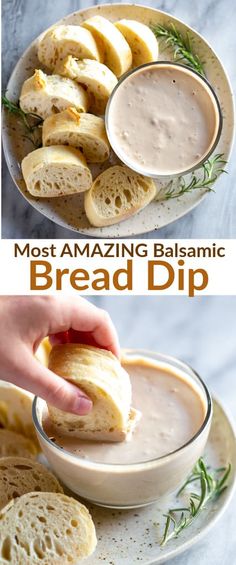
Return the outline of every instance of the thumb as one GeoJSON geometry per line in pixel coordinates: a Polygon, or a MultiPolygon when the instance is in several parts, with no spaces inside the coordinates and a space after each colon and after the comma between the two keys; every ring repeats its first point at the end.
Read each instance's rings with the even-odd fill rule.
{"type": "Polygon", "coordinates": [[[28,354],[28,360],[26,357],[20,376],[17,380],[17,384],[23,388],[44,399],[48,403],[64,411],[80,415],[84,415],[90,412],[92,408],[92,402],[83,391],[76,386],[57,375],[44,366],[32,356],[28,354]]]}

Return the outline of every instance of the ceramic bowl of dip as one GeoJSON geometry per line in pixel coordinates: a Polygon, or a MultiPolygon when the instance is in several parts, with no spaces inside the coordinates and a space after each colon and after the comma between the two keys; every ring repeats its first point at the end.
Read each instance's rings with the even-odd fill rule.
{"type": "Polygon", "coordinates": [[[168,178],[187,174],[197,169],[211,156],[219,141],[222,129],[222,115],[218,99],[212,87],[205,77],[186,66],[175,62],[159,61],[142,65],[124,74],[112,92],[107,105],[105,119],[107,134],[112,148],[122,162],[137,172],[153,178],[168,178]]]}
{"type": "Polygon", "coordinates": [[[141,350],[129,350],[124,352],[122,364],[130,375],[133,393],[133,406],[141,410],[142,417],[130,441],[118,443],[85,442],[71,438],[53,437],[48,416],[46,402],[36,396],[33,403],[33,419],[39,441],[43,452],[51,466],[61,481],[72,491],[83,498],[99,505],[114,508],[131,508],[144,506],[157,501],[179,488],[204,450],[210,429],[212,414],[212,401],[206,386],[196,372],[189,366],[174,358],[157,353],[141,350]]]}

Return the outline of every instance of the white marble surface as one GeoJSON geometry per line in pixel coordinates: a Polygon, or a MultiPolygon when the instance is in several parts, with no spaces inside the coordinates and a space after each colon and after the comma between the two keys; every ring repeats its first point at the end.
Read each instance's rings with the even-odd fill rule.
{"type": "MultiPolygon", "coordinates": [[[[12,70],[21,54],[32,40],[47,27],[68,13],[100,2],[89,0],[59,0],[52,2],[45,0],[3,0],[3,88],[5,87],[12,70]]],[[[164,0],[159,2],[154,0],[146,3],[153,7],[166,11],[183,20],[205,36],[220,57],[229,75],[234,87],[236,87],[235,56],[236,46],[235,23],[235,0],[200,0],[192,2],[188,0],[164,0]]],[[[210,194],[198,207],[183,218],[166,227],[143,236],[151,238],[218,237],[236,237],[236,224],[235,219],[236,197],[235,183],[236,171],[235,151],[228,170],[230,175],[223,175],[217,185],[216,194],[210,194]]],[[[18,192],[14,186],[7,169],[5,162],[3,162],[3,205],[2,232],[3,238],[75,238],[75,233],[56,225],[31,208],[18,192]]],[[[138,4],[144,4],[145,0],[141,0],[138,4]]]]}
{"type": "MultiPolygon", "coordinates": [[[[175,356],[189,363],[200,375],[208,385],[212,393],[218,397],[230,413],[236,417],[236,297],[200,297],[193,300],[186,297],[123,297],[100,297],[91,299],[96,305],[108,310],[117,328],[122,346],[134,348],[146,348],[175,356]]],[[[226,512],[208,536],[199,544],[178,557],[169,561],[167,565],[236,565],[236,495],[226,512]]]]}

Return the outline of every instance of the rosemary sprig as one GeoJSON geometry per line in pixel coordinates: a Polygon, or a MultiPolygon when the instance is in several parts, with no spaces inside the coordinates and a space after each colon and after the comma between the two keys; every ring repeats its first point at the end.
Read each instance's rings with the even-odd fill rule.
{"type": "MultiPolygon", "coordinates": [[[[209,191],[214,191],[212,186],[220,174],[220,173],[224,173],[228,172],[224,169],[224,165],[228,162],[223,158],[224,154],[216,154],[214,157],[210,158],[202,164],[201,171],[201,177],[197,176],[196,171],[191,174],[190,180],[186,180],[185,176],[178,177],[177,181],[173,179],[167,185],[161,192],[164,190],[164,199],[167,200],[179,197],[187,193],[193,192],[194,190],[201,189],[206,189],[209,191]]],[[[160,200],[160,193],[157,199],[160,200]]]]}
{"type": "Polygon", "coordinates": [[[177,494],[178,497],[188,485],[197,481],[199,484],[200,492],[191,492],[189,499],[188,506],[184,507],[170,509],[164,516],[166,519],[164,531],[160,545],[163,546],[172,539],[177,537],[182,530],[190,526],[193,521],[206,506],[211,501],[219,497],[227,487],[226,482],[229,476],[231,469],[230,463],[227,468],[222,468],[221,472],[225,472],[221,478],[215,478],[215,474],[220,471],[216,469],[214,473],[210,473],[202,458],[200,458],[194,468],[192,472],[177,494]]]}
{"type": "Polygon", "coordinates": [[[36,148],[40,147],[41,144],[38,139],[38,127],[42,124],[43,120],[40,116],[33,112],[27,113],[20,108],[19,103],[15,104],[15,103],[11,101],[4,95],[2,98],[2,104],[9,112],[17,115],[23,124],[27,134],[23,135],[23,137],[29,140],[34,146],[36,148]]]}
{"type": "Polygon", "coordinates": [[[173,23],[168,26],[164,26],[159,24],[150,26],[157,39],[158,38],[161,38],[166,48],[172,47],[174,52],[174,60],[177,62],[182,62],[196,71],[201,75],[205,77],[204,64],[200,59],[198,55],[193,51],[189,32],[186,32],[185,36],[178,31],[173,23]]]}

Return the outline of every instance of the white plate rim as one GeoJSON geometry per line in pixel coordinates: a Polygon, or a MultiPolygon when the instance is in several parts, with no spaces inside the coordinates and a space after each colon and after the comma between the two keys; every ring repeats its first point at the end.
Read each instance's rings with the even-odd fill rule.
{"type": "MultiPolygon", "coordinates": [[[[192,536],[177,547],[174,547],[166,551],[163,556],[159,555],[149,560],[142,560],[143,565],[157,565],[168,562],[172,558],[176,557],[196,545],[207,536],[209,532],[215,525],[227,509],[233,497],[236,490],[236,467],[235,465],[233,477],[232,476],[230,485],[226,491],[226,495],[223,502],[211,518],[207,525],[201,527],[201,529],[197,533],[193,532],[192,536]]],[[[219,400],[218,396],[214,394],[211,394],[213,405],[215,404],[220,409],[227,424],[229,431],[235,439],[235,447],[234,451],[235,459],[234,463],[236,464],[236,424],[232,414],[228,408],[226,408],[225,403],[219,400]]],[[[78,495],[78,498],[82,503],[86,505],[86,499],[81,499],[78,495]]],[[[115,558],[114,565],[118,565],[120,563],[115,558]]],[[[77,498],[70,490],[68,494],[77,498]]],[[[113,558],[111,554],[111,562],[113,558]]],[[[93,555],[89,558],[92,559],[93,555]]],[[[131,560],[133,557],[131,554],[131,560]]]]}
{"type": "MultiPolygon", "coordinates": [[[[208,524],[191,538],[185,541],[182,545],[177,548],[172,549],[161,558],[161,556],[153,560],[153,559],[144,562],[144,565],[151,565],[160,564],[165,562],[171,558],[175,557],[184,552],[198,543],[204,538],[218,521],[224,513],[228,507],[234,495],[236,488],[236,470],[235,470],[232,483],[231,483],[228,495],[220,508],[208,524]]],[[[236,425],[232,415],[228,409],[226,411],[225,405],[219,399],[217,395],[213,394],[212,397],[213,405],[215,401],[215,403],[219,406],[223,413],[236,440],[236,425]]]]}
{"type": "MultiPolygon", "coordinates": [[[[147,560],[142,561],[144,565],[158,565],[164,563],[177,556],[183,553],[190,548],[194,546],[204,538],[215,525],[227,509],[234,495],[236,488],[236,467],[234,467],[234,473],[230,485],[226,491],[226,495],[223,502],[211,518],[207,525],[203,526],[196,534],[194,531],[192,536],[177,547],[174,547],[166,551],[163,556],[159,555],[147,561],[147,560]]],[[[235,448],[234,452],[235,458],[234,464],[236,464],[236,424],[232,414],[222,401],[215,394],[211,394],[213,405],[216,404],[217,408],[219,408],[225,418],[228,428],[235,440],[235,448]]],[[[78,500],[86,505],[86,500],[82,499],[78,496],[78,500]]],[[[70,490],[67,494],[68,494],[77,498],[70,490]]],[[[114,564],[118,565],[119,562],[115,561],[114,564]]],[[[112,554],[111,559],[112,561],[112,554]]]]}

